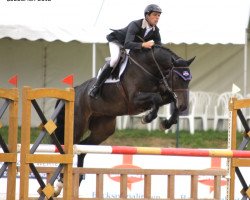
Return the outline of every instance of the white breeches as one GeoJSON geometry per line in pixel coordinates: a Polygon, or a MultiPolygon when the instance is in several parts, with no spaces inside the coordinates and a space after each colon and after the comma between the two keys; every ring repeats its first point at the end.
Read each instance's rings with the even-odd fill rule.
{"type": "Polygon", "coordinates": [[[114,67],[118,61],[119,58],[120,48],[117,44],[113,42],[109,42],[109,47],[111,59],[110,57],[111,61],[110,59],[110,67],[114,67]]]}

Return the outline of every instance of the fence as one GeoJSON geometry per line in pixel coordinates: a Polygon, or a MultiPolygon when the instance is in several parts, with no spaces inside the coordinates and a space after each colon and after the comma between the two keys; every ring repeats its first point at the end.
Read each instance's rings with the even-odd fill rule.
{"type": "MultiPolygon", "coordinates": [[[[138,169],[122,169],[72,168],[73,156],[73,133],[74,93],[73,89],[66,90],[50,89],[32,89],[28,87],[24,87],[22,93],[22,105],[23,109],[22,114],[21,146],[20,187],[20,199],[28,199],[29,177],[30,170],[34,173],[40,185],[39,191],[40,199],[57,199],[53,197],[54,190],[53,184],[59,173],[64,172],[64,190],[63,199],[87,199],[78,197],[78,182],[79,174],[96,174],[96,197],[93,199],[104,199],[103,194],[103,174],[119,174],[121,178],[120,191],[120,199],[127,199],[127,187],[128,175],[133,174],[139,174],[144,176],[144,199],[151,199],[151,175],[166,175],[168,183],[167,196],[168,199],[174,199],[174,193],[178,188],[174,187],[175,176],[180,175],[186,175],[191,177],[192,185],[190,189],[191,193],[190,199],[198,199],[197,194],[197,177],[200,175],[210,175],[214,177],[214,189],[215,187],[214,199],[219,199],[220,195],[220,184],[221,177],[226,175],[225,170],[170,170],[164,169],[160,170],[138,169]],[[54,134],[55,126],[54,121],[65,103],[65,116],[66,120],[65,131],[65,138],[68,138],[63,147],[57,142],[54,134]],[[55,98],[64,100],[59,105],[49,120],[47,120],[35,100],[41,98],[55,98]],[[34,144],[30,148],[30,134],[31,106],[32,104],[42,121],[42,130],[34,144]],[[35,151],[40,147],[43,138],[46,134],[50,135],[61,155],[41,154],[35,151]],[[59,167],[55,169],[50,168],[46,169],[35,168],[35,163],[58,163],[59,167]],[[45,184],[39,174],[40,171],[47,171],[49,181],[45,184]]],[[[249,151],[243,151],[249,141],[250,131],[248,124],[242,113],[241,108],[250,107],[250,99],[240,100],[233,98],[229,101],[230,117],[228,130],[229,134],[229,148],[232,150],[194,150],[186,149],[148,148],[142,148],[126,147],[127,153],[149,154],[151,150],[153,154],[158,154],[169,155],[174,153],[184,156],[190,155],[197,156],[215,156],[228,157],[228,170],[230,175],[228,185],[228,199],[234,199],[235,174],[238,176],[243,187],[242,194],[244,198],[250,198],[250,191],[249,187],[240,171],[239,167],[250,167],[249,151]],[[243,140],[236,151],[236,130],[237,116],[239,117],[245,130],[243,140]],[[192,153],[197,151],[197,155],[192,153]]],[[[16,89],[8,91],[1,88],[0,93],[0,98],[7,99],[0,111],[1,116],[10,104],[9,136],[8,145],[1,143],[4,154],[0,153],[0,161],[4,163],[0,172],[5,171],[8,164],[8,180],[7,199],[15,199],[15,191],[13,190],[16,176],[16,165],[17,147],[16,143],[17,135],[17,111],[18,93],[16,89]]],[[[85,146],[76,146],[74,151],[85,152],[87,151],[80,150],[85,146]]],[[[94,152],[103,147],[95,146],[88,153],[94,150],[94,152]]],[[[122,153],[121,149],[115,147],[115,153],[122,153]]],[[[114,151],[112,146],[110,152],[114,151]]]]}

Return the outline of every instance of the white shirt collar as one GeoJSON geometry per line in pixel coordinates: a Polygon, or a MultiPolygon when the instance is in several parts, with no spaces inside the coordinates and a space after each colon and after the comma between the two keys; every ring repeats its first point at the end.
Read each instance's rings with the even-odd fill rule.
{"type": "Polygon", "coordinates": [[[143,19],[141,28],[146,29],[144,28],[149,29],[151,29],[152,28],[154,32],[155,30],[155,26],[151,27],[153,26],[150,26],[146,19],[143,19]]]}

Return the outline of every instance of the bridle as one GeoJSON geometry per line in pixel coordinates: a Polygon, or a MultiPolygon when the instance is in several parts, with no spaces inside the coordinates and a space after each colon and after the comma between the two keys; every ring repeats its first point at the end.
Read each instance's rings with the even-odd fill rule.
{"type": "Polygon", "coordinates": [[[185,92],[189,89],[186,89],[174,88],[173,82],[174,83],[173,77],[174,77],[173,73],[177,74],[180,77],[185,81],[190,81],[192,79],[192,75],[190,73],[188,69],[190,68],[187,67],[172,67],[171,70],[171,79],[170,84],[171,82],[171,87],[172,91],[177,92],[185,92]],[[177,71],[180,70],[181,70],[181,72],[177,71]]]}
{"type": "MultiPolygon", "coordinates": [[[[171,85],[170,87],[167,81],[167,79],[168,77],[164,75],[161,69],[159,64],[156,59],[154,53],[154,52],[151,48],[152,56],[152,57],[157,67],[159,72],[160,72],[161,78],[159,78],[154,75],[146,69],[139,63],[133,58],[128,54],[129,59],[134,62],[137,66],[152,78],[160,83],[163,83],[167,91],[171,96],[173,100],[173,101],[177,106],[177,100],[178,102],[177,96],[175,92],[182,92],[187,90],[185,89],[177,89],[173,88],[173,79],[174,75],[173,74],[175,73],[182,78],[183,78],[184,81],[188,81],[191,80],[192,77],[189,73],[188,76],[186,76],[177,71],[177,69],[188,69],[188,67],[176,67],[172,64],[171,68],[170,69],[170,75],[171,85]]],[[[188,71],[189,70],[185,71],[188,72],[188,71]]]]}

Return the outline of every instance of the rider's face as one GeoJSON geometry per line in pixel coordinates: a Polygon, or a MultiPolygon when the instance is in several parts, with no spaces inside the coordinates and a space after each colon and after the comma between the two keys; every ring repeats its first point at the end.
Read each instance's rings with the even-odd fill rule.
{"type": "Polygon", "coordinates": [[[152,12],[150,15],[146,15],[147,20],[150,25],[152,26],[156,26],[160,18],[161,13],[156,12],[152,12]]]}

